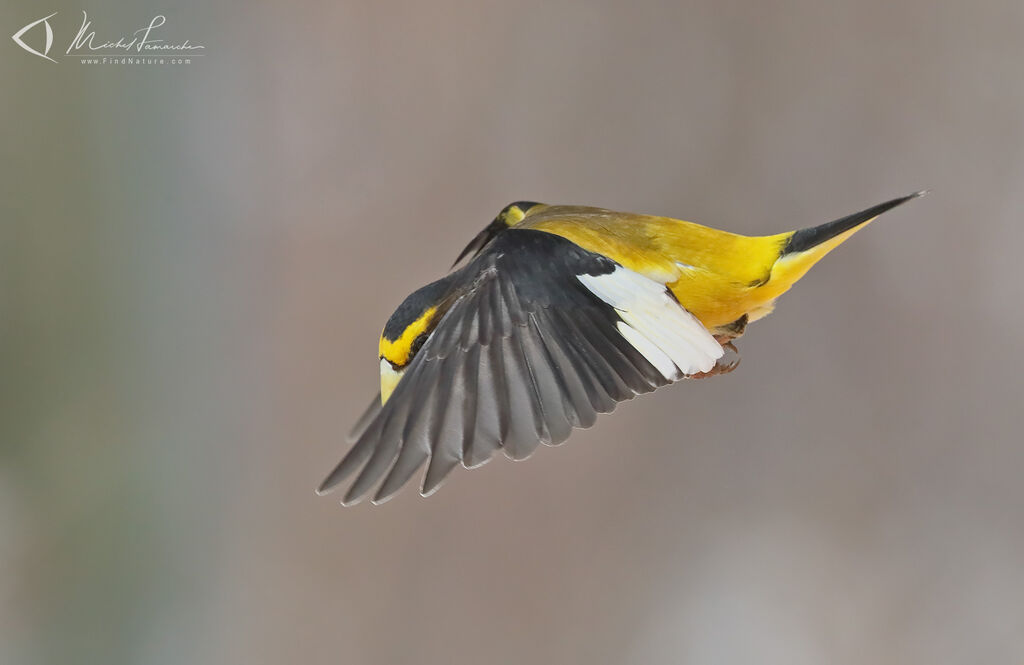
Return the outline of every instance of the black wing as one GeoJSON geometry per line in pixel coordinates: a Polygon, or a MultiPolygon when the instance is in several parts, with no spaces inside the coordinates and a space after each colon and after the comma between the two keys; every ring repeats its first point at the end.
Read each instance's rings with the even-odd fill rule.
{"type": "Polygon", "coordinates": [[[508,227],[500,216],[494,220],[470,241],[460,253],[452,265],[453,268],[459,264],[467,256],[471,259],[479,255],[489,243],[493,240],[500,234],[508,230],[508,227]]]}
{"type": "MultiPolygon", "coordinates": [[[[429,462],[420,492],[431,494],[456,464],[471,468],[487,462],[499,448],[514,460],[528,457],[540,443],[555,445],[564,441],[574,427],[591,427],[598,414],[612,411],[617,403],[671,382],[670,378],[620,333],[621,313],[583,284],[587,276],[602,276],[622,269],[615,261],[582,249],[564,238],[539,231],[517,229],[504,232],[459,273],[456,299],[409,366],[385,406],[371,406],[353,429],[355,444],[319,488],[320,493],[330,490],[359,469],[342,503],[355,503],[380,482],[373,501],[389,499],[423,464],[429,462]]],[[[693,318],[675,304],[671,306],[693,318]]]]}
{"type": "Polygon", "coordinates": [[[491,241],[504,232],[511,229],[522,217],[530,209],[542,204],[532,201],[516,201],[505,206],[492,222],[479,233],[462,251],[454,262],[452,268],[456,266],[467,256],[472,259],[479,255],[491,241]],[[512,209],[517,209],[518,217],[512,219],[508,218],[512,209]]]}

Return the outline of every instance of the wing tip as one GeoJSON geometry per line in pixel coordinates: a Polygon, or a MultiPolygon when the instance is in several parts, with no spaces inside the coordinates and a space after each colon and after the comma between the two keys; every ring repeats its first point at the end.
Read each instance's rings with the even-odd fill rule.
{"type": "MultiPolygon", "coordinates": [[[[367,494],[367,489],[361,489],[357,490],[354,484],[338,502],[345,507],[351,507],[363,502],[367,494]]],[[[394,497],[398,492],[400,488],[386,488],[382,486],[370,500],[371,505],[381,505],[394,497]]],[[[335,491],[341,483],[342,479],[333,479],[329,476],[315,490],[316,496],[324,496],[335,491]]],[[[437,486],[424,497],[437,490],[437,486]]]]}
{"type": "Polygon", "coordinates": [[[319,496],[324,496],[334,491],[344,478],[337,477],[337,467],[315,488],[315,494],[319,496]]]}
{"type": "Polygon", "coordinates": [[[398,492],[391,492],[383,495],[379,493],[373,497],[370,501],[371,504],[375,506],[379,506],[391,500],[398,492]]]}
{"type": "Polygon", "coordinates": [[[419,495],[424,498],[428,498],[434,494],[445,484],[445,480],[441,480],[432,486],[428,488],[424,486],[420,488],[419,495]]]}
{"type": "Polygon", "coordinates": [[[366,490],[360,490],[355,493],[356,485],[353,485],[340,501],[340,505],[347,507],[353,506],[361,502],[365,496],[366,490]]]}
{"type": "Polygon", "coordinates": [[[360,466],[360,460],[355,459],[352,454],[353,450],[350,450],[320,484],[316,489],[316,494],[322,496],[332,492],[354,471],[360,466]]]}

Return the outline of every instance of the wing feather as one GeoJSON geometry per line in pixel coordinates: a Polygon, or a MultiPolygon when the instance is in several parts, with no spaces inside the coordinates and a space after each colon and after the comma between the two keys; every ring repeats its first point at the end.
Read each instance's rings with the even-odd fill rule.
{"type": "Polygon", "coordinates": [[[474,468],[487,462],[501,446],[501,442],[507,438],[509,417],[506,378],[504,370],[502,348],[500,344],[493,344],[481,350],[478,370],[476,427],[472,441],[464,450],[463,465],[469,468],[474,468]]]}
{"type": "Polygon", "coordinates": [[[502,442],[505,454],[513,460],[522,460],[529,456],[543,440],[550,441],[550,437],[543,419],[543,408],[539,401],[538,387],[524,350],[522,339],[524,328],[505,340],[503,345],[509,400],[510,426],[506,440],[502,442]]]}
{"type": "Polygon", "coordinates": [[[580,362],[570,344],[571,332],[560,326],[557,315],[548,309],[538,313],[538,330],[549,355],[550,362],[558,371],[562,379],[567,414],[571,408],[573,427],[590,428],[596,421],[597,414],[590,396],[594,389],[594,378],[586,363],[580,362]]]}
{"type": "Polygon", "coordinates": [[[573,428],[592,426],[598,414],[612,411],[617,403],[667,384],[721,355],[719,345],[689,312],[665,297],[665,287],[557,236],[534,230],[511,230],[502,234],[458,273],[448,309],[410,364],[386,404],[372,403],[353,429],[355,444],[320,487],[326,492],[359,469],[342,502],[354,503],[377,486],[373,502],[385,501],[426,464],[420,493],[432,494],[458,464],[471,468],[485,463],[500,449],[513,459],[525,459],[541,444],[557,445],[567,439],[573,428]],[[644,337],[646,347],[623,333],[623,325],[644,337]]]}
{"type": "Polygon", "coordinates": [[[353,426],[347,437],[347,442],[352,443],[359,439],[362,434],[367,428],[380,411],[382,407],[381,394],[379,390],[376,395],[353,426]]]}

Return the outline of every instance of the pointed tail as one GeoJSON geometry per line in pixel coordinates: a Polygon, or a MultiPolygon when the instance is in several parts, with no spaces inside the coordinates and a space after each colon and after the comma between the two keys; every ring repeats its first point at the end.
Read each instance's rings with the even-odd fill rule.
{"type": "Polygon", "coordinates": [[[781,256],[808,251],[840,235],[872,220],[883,213],[908,201],[925,195],[929,190],[923,190],[918,192],[879,204],[867,209],[824,224],[799,230],[792,233],[782,251],[781,256]]]}
{"type": "MultiPolygon", "coordinates": [[[[769,278],[760,290],[765,300],[772,301],[791,287],[815,264],[833,249],[842,243],[869,222],[884,212],[927,193],[926,190],[879,204],[860,212],[820,225],[772,237],[780,243],[779,256],[772,266],[769,278]]],[[[751,322],[771,310],[767,306],[759,315],[750,317],[751,322]]]]}

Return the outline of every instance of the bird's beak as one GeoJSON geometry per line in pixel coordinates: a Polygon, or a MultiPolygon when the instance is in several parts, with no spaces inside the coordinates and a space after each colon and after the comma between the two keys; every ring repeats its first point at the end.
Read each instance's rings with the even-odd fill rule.
{"type": "Polygon", "coordinates": [[[401,379],[404,372],[404,368],[399,370],[394,369],[389,361],[382,357],[380,360],[381,384],[381,401],[382,405],[386,402],[401,379]]]}

